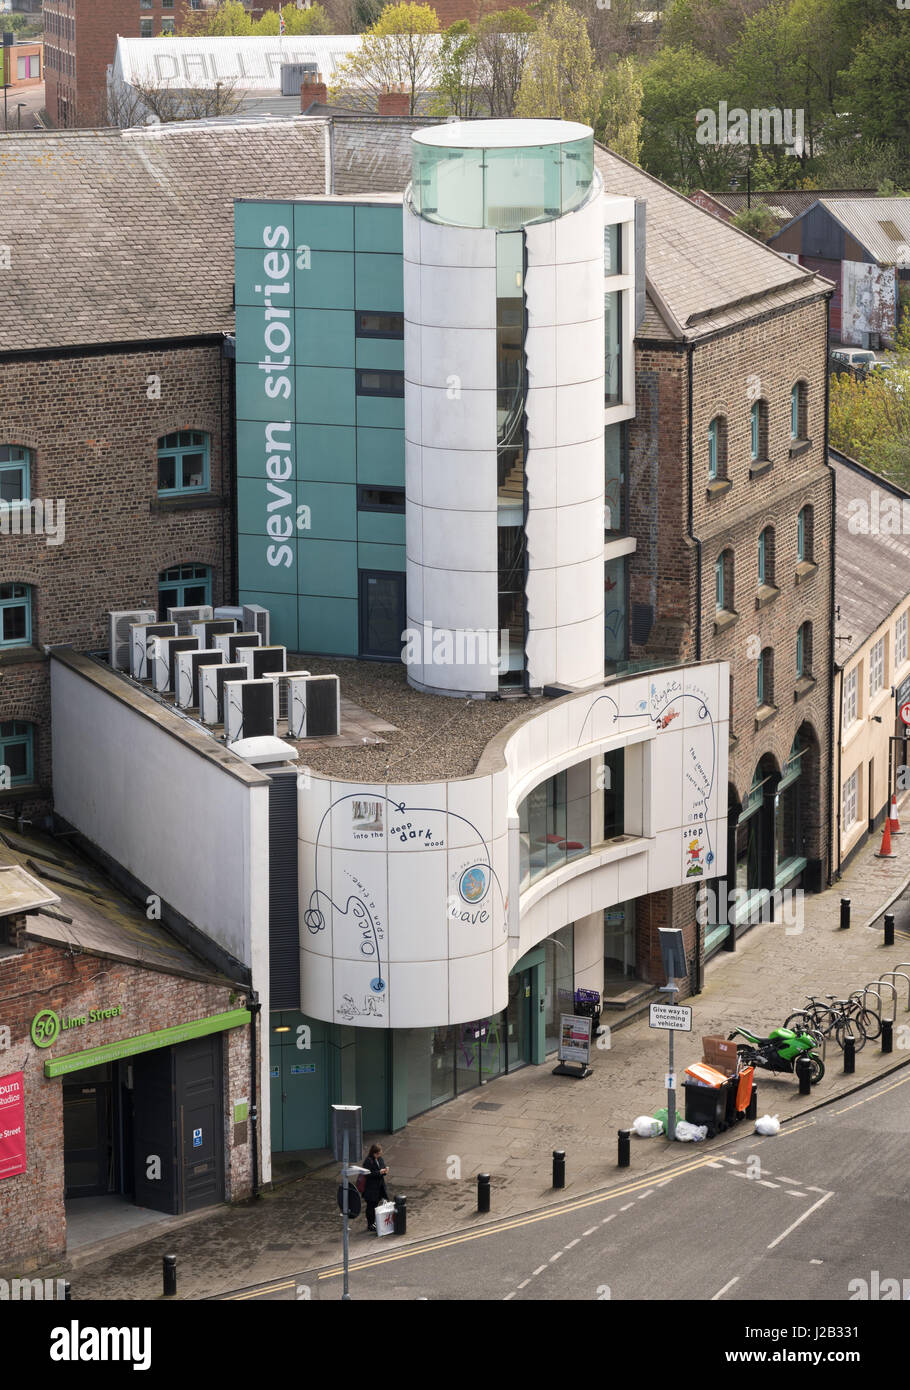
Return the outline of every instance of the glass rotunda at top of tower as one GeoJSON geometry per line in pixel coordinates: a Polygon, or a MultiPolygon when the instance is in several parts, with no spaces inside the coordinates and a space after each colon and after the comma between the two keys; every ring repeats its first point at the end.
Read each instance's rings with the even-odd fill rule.
{"type": "Polygon", "coordinates": [[[415,132],[412,137],[412,180],[410,194],[413,210],[429,221],[461,227],[489,227],[501,231],[516,231],[528,224],[555,219],[577,208],[588,196],[593,182],[593,131],[586,125],[558,120],[512,119],[451,122],[415,132]]]}

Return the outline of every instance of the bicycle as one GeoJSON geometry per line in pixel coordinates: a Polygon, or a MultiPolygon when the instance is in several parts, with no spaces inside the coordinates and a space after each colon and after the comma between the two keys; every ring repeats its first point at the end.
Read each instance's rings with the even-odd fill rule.
{"type": "Polygon", "coordinates": [[[856,1052],[863,1048],[868,1038],[876,1038],[881,1030],[881,1019],[875,1012],[862,1004],[861,992],[856,992],[847,999],[838,999],[834,994],[825,996],[827,1004],[816,996],[807,996],[808,1004],[805,1008],[796,1012],[787,1019],[784,1026],[809,1032],[821,1042],[832,1036],[842,1051],[847,1038],[853,1037],[856,1052]]]}

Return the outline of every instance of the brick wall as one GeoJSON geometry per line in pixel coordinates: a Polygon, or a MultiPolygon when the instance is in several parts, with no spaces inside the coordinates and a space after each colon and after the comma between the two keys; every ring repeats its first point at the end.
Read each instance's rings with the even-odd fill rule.
{"type": "MultiPolygon", "coordinates": [[[[230,366],[215,346],[31,361],[0,363],[0,443],[16,443],[31,450],[31,498],[65,499],[65,540],[52,546],[40,535],[0,535],[0,581],[32,585],[32,648],[0,651],[0,720],[25,719],[38,722],[38,781],[50,786],[49,686],[44,645],[69,644],[81,650],[107,650],[107,611],[156,607],[159,572],[190,561],[211,566],[214,604],[225,602],[232,567],[230,366]],[[210,493],[184,500],[157,499],[157,438],[178,429],[199,429],[210,436],[210,493]]],[[[29,812],[43,799],[29,798],[29,812]]]]}
{"type": "MultiPolygon", "coordinates": [[[[121,1016],[62,1033],[51,1051],[54,1057],[243,1006],[228,987],[193,981],[94,956],[70,954],[56,947],[26,941],[23,952],[0,957],[0,1023],[10,1028],[11,1046],[0,1052],[0,1076],[24,1070],[27,1170],[22,1174],[0,1180],[0,1273],[18,1276],[65,1253],[65,1240],[62,1078],[45,1078],[42,1067],[47,1055],[30,1040],[31,1021],[42,1008],[52,1008],[60,1017],[84,1014],[93,1008],[122,1006],[121,1016]]],[[[231,1123],[231,1101],[250,1094],[249,1029],[237,1028],[225,1035],[225,1165],[227,1197],[235,1201],[251,1194],[251,1157],[249,1135],[231,1123]]]]}

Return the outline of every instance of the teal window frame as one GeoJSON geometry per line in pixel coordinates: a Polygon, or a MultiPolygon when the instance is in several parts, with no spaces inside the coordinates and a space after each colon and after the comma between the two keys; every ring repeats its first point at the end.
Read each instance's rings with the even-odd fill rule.
{"type": "Polygon", "coordinates": [[[797,562],[802,563],[806,560],[805,547],[805,507],[798,512],[797,525],[797,562]]]}
{"type": "Polygon", "coordinates": [[[766,581],[765,577],[766,573],[766,532],[762,531],[759,536],[758,541],[758,579],[759,585],[764,585],[766,581]]]}
{"type": "Polygon", "coordinates": [[[803,669],[805,654],[805,623],[799,627],[797,632],[796,649],[796,673],[797,677],[801,677],[804,673],[803,669]]]}
{"type": "Polygon", "coordinates": [[[34,780],[34,727],[30,722],[13,720],[0,722],[0,766],[6,768],[10,766],[8,749],[12,747],[24,747],[26,752],[26,771],[10,778],[10,786],[31,785],[34,780]]]}
{"type": "Polygon", "coordinates": [[[32,638],[31,586],[14,583],[0,584],[0,647],[5,648],[30,645],[32,638]],[[6,637],[7,613],[22,607],[25,615],[24,636],[6,637]]]}
{"type": "Polygon", "coordinates": [[[31,466],[31,451],[21,446],[3,443],[0,447],[0,498],[13,506],[17,502],[28,502],[30,498],[31,466]],[[15,498],[7,498],[3,497],[6,475],[19,474],[19,496],[15,498]]]}
{"type": "Polygon", "coordinates": [[[158,497],[172,497],[200,494],[210,491],[210,436],[203,431],[191,430],[177,430],[158,438],[156,454],[158,473],[158,497]],[[197,484],[185,484],[178,481],[183,475],[184,460],[201,452],[203,457],[201,482],[197,484]],[[174,458],[175,487],[161,487],[161,465],[164,460],[174,458]],[[167,440],[177,440],[170,446],[167,440]]]}
{"type": "Polygon", "coordinates": [[[724,563],[723,554],[715,561],[715,607],[718,612],[724,610],[724,563]]]}
{"type": "Polygon", "coordinates": [[[709,481],[716,481],[718,474],[718,422],[716,417],[710,423],[708,429],[708,475],[709,481]]]}
{"type": "Polygon", "coordinates": [[[757,667],[757,685],[756,689],[757,705],[760,708],[764,703],[764,653],[761,652],[757,667]]]}
{"type": "Polygon", "coordinates": [[[212,605],[212,567],[192,562],[181,565],[174,566],[158,574],[159,611],[163,611],[160,601],[161,593],[168,590],[176,590],[176,602],[167,606],[179,607],[212,605]],[[204,597],[188,600],[185,593],[189,589],[197,589],[200,585],[204,585],[205,591],[204,597]]]}
{"type": "Polygon", "coordinates": [[[756,401],[751,407],[750,416],[750,424],[751,436],[750,443],[751,457],[752,461],[757,461],[759,457],[760,431],[760,403],[756,401]]]}
{"type": "Polygon", "coordinates": [[[790,434],[791,440],[796,440],[799,436],[799,385],[798,383],[793,386],[791,393],[791,411],[790,434]]]}

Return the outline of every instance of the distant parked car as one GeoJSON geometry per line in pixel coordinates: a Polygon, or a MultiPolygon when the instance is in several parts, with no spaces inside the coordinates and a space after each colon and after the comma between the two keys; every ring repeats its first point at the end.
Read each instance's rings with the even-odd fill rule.
{"type": "Polygon", "coordinates": [[[832,350],[829,355],[829,372],[836,375],[841,374],[848,374],[859,380],[864,379],[869,370],[876,365],[875,353],[868,349],[850,348],[845,347],[832,350]]]}

